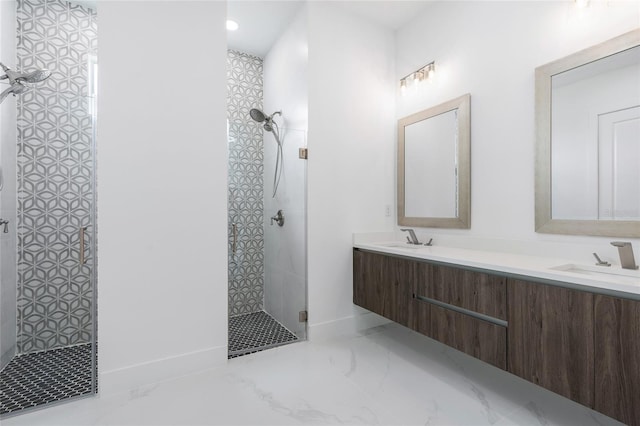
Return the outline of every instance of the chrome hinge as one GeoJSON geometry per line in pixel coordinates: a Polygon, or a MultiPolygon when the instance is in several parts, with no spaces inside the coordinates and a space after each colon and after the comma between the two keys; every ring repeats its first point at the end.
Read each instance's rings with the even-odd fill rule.
{"type": "Polygon", "coordinates": [[[308,320],[308,312],[306,311],[300,311],[299,314],[299,322],[307,322],[308,320]]]}
{"type": "Polygon", "coordinates": [[[308,149],[306,148],[299,148],[299,158],[302,159],[308,159],[308,149]]]}

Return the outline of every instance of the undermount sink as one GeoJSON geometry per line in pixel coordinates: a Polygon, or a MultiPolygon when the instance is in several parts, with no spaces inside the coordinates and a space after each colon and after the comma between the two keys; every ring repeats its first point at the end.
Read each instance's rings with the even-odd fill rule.
{"type": "Polygon", "coordinates": [[[421,247],[421,245],[416,245],[407,243],[399,242],[388,242],[386,243],[379,243],[378,245],[386,247],[397,248],[417,249],[421,247]]]}
{"type": "Polygon", "coordinates": [[[640,285],[640,270],[635,270],[625,269],[614,266],[610,267],[593,265],[565,264],[549,268],[553,270],[569,272],[580,274],[588,275],[596,278],[613,280],[627,284],[635,284],[640,285]]]}

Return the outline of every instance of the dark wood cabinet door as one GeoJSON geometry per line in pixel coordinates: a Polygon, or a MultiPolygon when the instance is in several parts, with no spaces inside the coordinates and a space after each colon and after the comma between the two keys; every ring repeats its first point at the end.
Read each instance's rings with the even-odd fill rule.
{"type": "Polygon", "coordinates": [[[485,273],[437,265],[420,264],[418,274],[419,278],[418,283],[417,294],[432,299],[506,321],[506,278],[485,273]]]}
{"type": "Polygon", "coordinates": [[[355,304],[376,313],[405,326],[415,329],[415,301],[413,297],[415,290],[417,262],[400,258],[357,250],[354,250],[354,289],[353,300],[355,304]]]}
{"type": "Polygon", "coordinates": [[[594,397],[594,371],[593,294],[569,289],[509,279],[507,283],[508,303],[508,371],[518,376],[589,407],[593,407],[594,397]]]}
{"type": "Polygon", "coordinates": [[[438,306],[432,305],[430,309],[430,337],[458,350],[502,369],[506,369],[507,362],[506,357],[506,328],[498,325],[438,306]]]}
{"type": "Polygon", "coordinates": [[[601,295],[595,295],[595,402],[594,406],[596,410],[627,424],[632,425],[640,425],[640,302],[601,295]]]}

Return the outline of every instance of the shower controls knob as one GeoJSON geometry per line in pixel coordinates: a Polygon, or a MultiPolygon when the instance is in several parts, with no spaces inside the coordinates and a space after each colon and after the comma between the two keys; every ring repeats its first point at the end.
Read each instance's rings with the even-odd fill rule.
{"type": "Polygon", "coordinates": [[[285,219],[282,210],[277,210],[279,211],[275,215],[270,218],[271,220],[271,225],[273,225],[274,221],[278,224],[278,226],[282,227],[284,224],[285,219]]]}

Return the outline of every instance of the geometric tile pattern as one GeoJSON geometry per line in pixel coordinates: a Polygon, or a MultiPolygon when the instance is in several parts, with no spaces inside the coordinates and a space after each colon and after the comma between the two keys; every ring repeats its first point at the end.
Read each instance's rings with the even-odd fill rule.
{"type": "Polygon", "coordinates": [[[228,130],[228,200],[229,248],[228,268],[229,284],[229,316],[261,311],[263,307],[264,266],[263,179],[263,128],[250,118],[249,112],[253,107],[262,109],[263,89],[263,62],[260,58],[240,52],[229,50],[227,54],[227,108],[228,130]],[[232,251],[233,231],[232,224],[236,224],[237,229],[236,252],[232,251]]]}
{"type": "Polygon", "coordinates": [[[11,413],[77,396],[91,393],[92,376],[91,371],[91,344],[85,344],[70,347],[20,355],[13,358],[9,364],[0,372],[0,415],[11,413]]]}
{"type": "Polygon", "coordinates": [[[89,87],[90,58],[96,55],[96,14],[92,10],[60,0],[20,0],[17,7],[18,29],[17,58],[19,71],[45,67],[52,72],[51,77],[18,97],[18,150],[17,154],[18,194],[18,353],[26,353],[92,342],[93,292],[91,277],[94,260],[90,249],[94,232],[91,219],[94,201],[93,153],[94,129],[93,99],[89,87]],[[85,264],[79,265],[79,227],[88,227],[85,236],[85,264]]]}
{"type": "Polygon", "coordinates": [[[298,338],[264,311],[260,311],[252,313],[241,315],[229,318],[228,332],[229,338],[229,353],[228,358],[232,358],[297,341],[298,338]]]}

